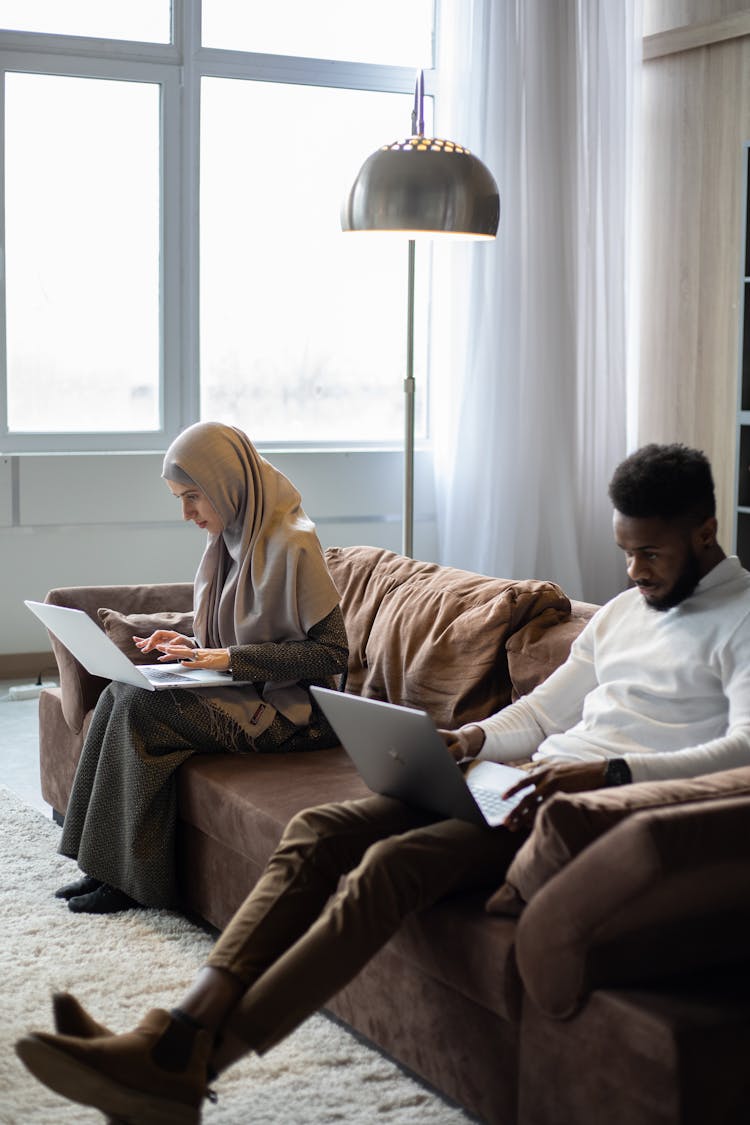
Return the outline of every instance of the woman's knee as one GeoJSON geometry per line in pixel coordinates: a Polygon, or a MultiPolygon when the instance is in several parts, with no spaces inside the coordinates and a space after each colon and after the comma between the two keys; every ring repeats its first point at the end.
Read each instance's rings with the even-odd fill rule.
{"type": "Polygon", "coordinates": [[[113,702],[110,716],[116,723],[120,723],[134,731],[151,731],[165,725],[169,726],[173,707],[170,692],[154,692],[127,684],[119,683],[113,686],[113,702]]]}
{"type": "Polygon", "coordinates": [[[128,715],[133,714],[145,704],[150,703],[150,696],[157,694],[125,683],[113,682],[106,687],[98,701],[97,708],[107,713],[126,711],[128,715]]]}

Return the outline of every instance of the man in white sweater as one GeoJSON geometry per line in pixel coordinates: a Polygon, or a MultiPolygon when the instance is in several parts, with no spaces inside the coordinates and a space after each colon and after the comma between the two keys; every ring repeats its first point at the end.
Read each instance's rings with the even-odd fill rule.
{"type": "Polygon", "coordinates": [[[540,801],[558,791],[582,790],[633,781],[688,777],[750,764],[750,575],[735,556],[727,558],[716,540],[715,500],[710,467],[703,455],[684,446],[649,446],[639,450],[618,467],[610,484],[615,540],[625,555],[632,588],[612,599],[594,617],[573,644],[569,660],[528,696],[485,720],[445,736],[455,757],[510,761],[532,758],[540,767],[532,774],[535,790],[518,808],[510,827],[528,822],[540,801]]]}
{"type": "Polygon", "coordinates": [[[582,790],[646,779],[685,777],[750,764],[750,575],[717,544],[713,481],[705,456],[682,446],[647,446],[619,465],[610,484],[616,541],[624,553],[633,587],[604,606],[582,631],[566,663],[531,694],[490,718],[443,735],[454,756],[511,762],[532,757],[536,765],[527,778],[533,786],[503,827],[488,829],[454,819],[438,820],[425,812],[381,796],[306,810],[293,818],[261,878],[225,930],[188,993],[173,1011],[152,1010],[134,1032],[115,1037],[92,1020],[71,996],[56,997],[57,1035],[36,1032],[19,1041],[17,1051],[32,1073],[63,1095],[129,1121],[199,1120],[208,1080],[248,1051],[265,1052],[346,984],[398,928],[405,916],[451,893],[498,887],[541,802],[555,792],[582,790]]]}

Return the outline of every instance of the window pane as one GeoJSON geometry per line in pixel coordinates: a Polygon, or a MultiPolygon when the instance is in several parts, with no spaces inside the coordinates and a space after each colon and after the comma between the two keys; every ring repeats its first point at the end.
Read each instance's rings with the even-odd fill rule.
{"type": "Polygon", "coordinates": [[[6,263],[8,419],[10,432],[119,431],[153,430],[159,428],[159,87],[151,84],[11,73],[6,78],[6,263]]]}
{"type": "Polygon", "coordinates": [[[0,0],[0,25],[2,29],[90,37],[97,37],[165,43],[170,41],[171,0],[63,0],[0,0]]]}
{"type": "MultiPolygon", "coordinates": [[[[406,243],[341,233],[339,207],[362,161],[381,144],[408,135],[412,99],[406,96],[205,78],[202,91],[201,216],[201,415],[239,424],[256,439],[294,441],[399,439],[403,429],[403,380],[405,364],[407,250],[406,243]]],[[[425,301],[419,303],[416,374],[421,391],[424,379],[425,301]]],[[[424,276],[426,256],[418,247],[419,266],[424,276]]]]}
{"type": "Polygon", "coordinates": [[[434,0],[380,0],[374,5],[371,0],[314,0],[243,0],[203,0],[203,46],[256,52],[428,68],[432,66],[432,33],[434,0]]]}

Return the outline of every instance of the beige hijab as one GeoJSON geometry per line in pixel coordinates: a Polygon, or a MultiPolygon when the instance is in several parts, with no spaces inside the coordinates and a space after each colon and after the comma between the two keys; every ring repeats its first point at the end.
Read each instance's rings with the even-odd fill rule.
{"type": "MultiPolygon", "coordinates": [[[[242,430],[219,423],[195,423],[176,438],[165,455],[162,477],[183,484],[194,484],[205,494],[225,525],[222,534],[210,535],[195,578],[195,635],[201,647],[213,648],[303,639],[311,627],[328,615],[339,602],[314,526],[301,507],[301,497],[291,482],[260,455],[242,430]]],[[[300,725],[309,723],[310,705],[306,691],[287,684],[266,684],[262,698],[300,725]]],[[[218,693],[230,700],[233,715],[246,691],[229,688],[218,693]]],[[[248,700],[242,710],[256,714],[257,703],[248,700]]],[[[270,724],[274,714],[264,715],[263,728],[270,724]]],[[[256,724],[251,733],[260,733],[256,724]]]]}

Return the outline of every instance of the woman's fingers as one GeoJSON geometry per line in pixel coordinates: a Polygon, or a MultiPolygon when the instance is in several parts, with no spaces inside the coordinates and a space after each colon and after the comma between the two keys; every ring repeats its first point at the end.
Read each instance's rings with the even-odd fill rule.
{"type": "Polygon", "coordinates": [[[192,648],[181,642],[170,641],[166,643],[161,643],[156,646],[164,655],[166,659],[187,661],[197,657],[202,650],[192,648]]]}
{"type": "Polygon", "coordinates": [[[184,638],[181,643],[175,642],[157,646],[165,654],[161,659],[177,660],[187,667],[223,671],[228,670],[230,665],[229,649],[207,649],[195,648],[188,644],[184,644],[184,638]]]}
{"type": "Polygon", "coordinates": [[[142,652],[148,652],[169,642],[180,641],[187,644],[189,640],[182,635],[174,631],[166,630],[157,630],[148,637],[132,637],[134,643],[142,652]]]}

